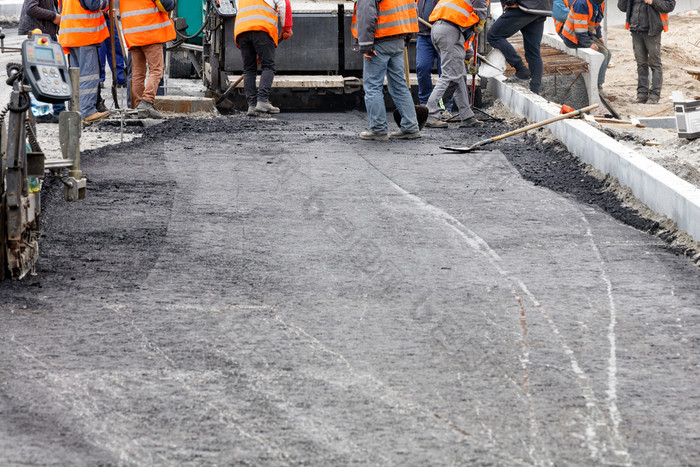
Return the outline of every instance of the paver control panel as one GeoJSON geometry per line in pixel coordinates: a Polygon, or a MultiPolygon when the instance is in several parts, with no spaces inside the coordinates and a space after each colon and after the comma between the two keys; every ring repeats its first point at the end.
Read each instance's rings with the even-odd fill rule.
{"type": "Polygon", "coordinates": [[[24,41],[22,45],[22,56],[25,75],[36,99],[43,102],[54,103],[62,102],[70,99],[72,91],[68,68],[63,50],[60,44],[51,40],[48,35],[34,33],[32,37],[24,41]]]}

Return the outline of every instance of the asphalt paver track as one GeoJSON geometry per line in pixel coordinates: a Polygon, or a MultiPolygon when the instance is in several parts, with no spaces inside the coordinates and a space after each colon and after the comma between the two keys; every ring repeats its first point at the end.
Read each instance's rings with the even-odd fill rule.
{"type": "Polygon", "coordinates": [[[427,131],[421,141],[363,142],[355,136],[366,125],[364,114],[289,114],[263,122],[239,116],[210,120],[175,120],[147,132],[143,139],[84,155],[90,181],[87,201],[63,204],[57,185],[47,185],[39,275],[23,282],[1,284],[0,463],[7,464],[262,465],[434,464],[483,465],[697,464],[699,311],[697,268],[669,252],[658,239],[618,222],[599,208],[525,181],[510,161],[534,149],[533,141],[519,138],[491,150],[462,155],[441,153],[437,145],[464,135],[457,130],[427,131]]]}

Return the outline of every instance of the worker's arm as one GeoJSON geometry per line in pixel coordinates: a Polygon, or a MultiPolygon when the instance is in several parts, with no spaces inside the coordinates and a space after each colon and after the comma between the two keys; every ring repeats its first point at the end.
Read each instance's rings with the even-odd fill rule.
{"type": "Polygon", "coordinates": [[[488,15],[488,0],[472,0],[472,6],[473,10],[478,16],[480,21],[486,19],[488,15]]]}
{"type": "Polygon", "coordinates": [[[37,0],[27,0],[27,5],[26,14],[31,17],[38,19],[38,20],[49,21],[53,22],[57,14],[56,12],[40,7],[37,0]]]}
{"type": "Polygon", "coordinates": [[[293,22],[292,17],[292,10],[290,0],[285,0],[286,12],[285,18],[285,22],[284,26],[282,30],[282,39],[286,40],[290,38],[293,34],[292,29],[293,22]]]}
{"type": "Polygon", "coordinates": [[[376,25],[378,18],[378,0],[357,0],[357,28],[359,52],[365,54],[370,53],[374,48],[374,44],[376,25]]]}
{"type": "Polygon", "coordinates": [[[652,0],[651,5],[658,13],[663,14],[672,12],[675,8],[676,4],[676,0],[652,0]]]}
{"type": "Polygon", "coordinates": [[[587,0],[576,0],[570,8],[570,9],[567,21],[573,25],[575,29],[575,34],[578,41],[577,48],[590,48],[593,43],[591,35],[589,31],[588,22],[589,9],[587,0]]]}

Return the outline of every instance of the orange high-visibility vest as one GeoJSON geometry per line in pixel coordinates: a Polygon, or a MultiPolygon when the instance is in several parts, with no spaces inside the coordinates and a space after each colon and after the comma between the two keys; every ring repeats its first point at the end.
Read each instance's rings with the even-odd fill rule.
{"type": "MultiPolygon", "coordinates": [[[[594,31],[598,28],[599,22],[595,23],[591,21],[594,11],[593,5],[591,4],[590,0],[586,0],[588,5],[588,15],[575,12],[573,8],[570,9],[569,15],[561,30],[561,34],[575,44],[578,44],[578,39],[576,34],[582,34],[589,30],[594,31]]],[[[604,2],[602,2],[600,6],[601,11],[605,11],[604,2]]]]}
{"type": "Polygon", "coordinates": [[[429,18],[430,23],[439,20],[444,20],[465,28],[473,25],[479,22],[479,17],[473,10],[473,6],[464,0],[440,0],[436,5],[429,18]]]}
{"type": "MultiPolygon", "coordinates": [[[[564,24],[564,23],[559,21],[555,18],[553,16],[553,20],[556,33],[561,33],[561,30],[564,24]]],[[[563,2],[568,9],[569,7],[569,0],[563,0],[563,2]]]]}
{"type": "Polygon", "coordinates": [[[61,14],[61,23],[59,33],[59,42],[64,48],[75,47],[79,47],[102,43],[109,35],[109,31],[102,11],[93,11],[85,10],[80,4],[79,0],[64,0],[62,5],[61,14]]]}
{"type": "MultiPolygon", "coordinates": [[[[660,17],[662,22],[663,30],[664,32],[668,32],[669,28],[669,25],[668,14],[660,14],[660,17]]],[[[630,29],[630,25],[626,21],[625,25],[625,29],[629,30],[630,29]]]]}
{"type": "Polygon", "coordinates": [[[174,25],[168,14],[160,11],[152,0],[120,0],[120,9],[122,26],[127,48],[162,43],[175,39],[176,35],[174,25]]]}
{"type": "MultiPolygon", "coordinates": [[[[378,17],[375,32],[375,38],[379,38],[409,34],[418,32],[418,16],[415,2],[412,0],[381,0],[379,3],[378,17]]],[[[356,15],[357,3],[355,3],[353,18],[352,19],[351,30],[353,37],[357,38],[357,20],[356,15]]]]}
{"type": "Polygon", "coordinates": [[[235,21],[234,30],[234,40],[237,44],[237,38],[239,34],[250,31],[263,31],[268,33],[277,46],[279,38],[279,16],[277,10],[271,7],[263,0],[240,0],[238,4],[238,10],[235,21]]]}

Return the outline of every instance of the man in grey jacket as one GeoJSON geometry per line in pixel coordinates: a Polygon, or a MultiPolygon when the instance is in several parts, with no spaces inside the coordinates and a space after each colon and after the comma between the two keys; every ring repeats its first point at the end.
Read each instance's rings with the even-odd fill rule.
{"type": "Polygon", "coordinates": [[[543,65],[540,53],[540,46],[543,34],[544,23],[547,17],[552,15],[553,0],[500,0],[503,7],[503,13],[496,21],[489,30],[487,37],[488,42],[495,48],[500,50],[504,55],[508,63],[516,69],[515,78],[522,80],[530,80],[530,90],[535,93],[540,92],[543,69],[543,65]],[[526,67],[521,58],[507,39],[519,31],[523,34],[524,52],[528,65],[526,67]]]}
{"type": "Polygon", "coordinates": [[[626,12],[626,22],[625,27],[631,31],[634,55],[637,64],[638,82],[636,103],[656,104],[659,100],[662,85],[661,40],[661,33],[668,30],[668,15],[675,7],[676,0],[618,0],[618,7],[621,11],[626,12]],[[649,84],[649,68],[651,68],[651,88],[649,84]]]}

